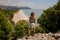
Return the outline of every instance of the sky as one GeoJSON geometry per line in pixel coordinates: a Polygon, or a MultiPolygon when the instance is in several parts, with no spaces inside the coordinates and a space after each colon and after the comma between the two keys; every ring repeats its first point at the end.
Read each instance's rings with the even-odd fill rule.
{"type": "Polygon", "coordinates": [[[16,6],[23,7],[27,7],[25,6],[35,9],[46,9],[53,6],[54,5],[59,1],[57,0],[0,0],[0,5],[11,6],[16,6]]]}

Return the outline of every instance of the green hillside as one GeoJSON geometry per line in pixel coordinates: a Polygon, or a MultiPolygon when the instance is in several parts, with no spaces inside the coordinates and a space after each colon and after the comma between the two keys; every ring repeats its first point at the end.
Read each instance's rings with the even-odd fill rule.
{"type": "Polygon", "coordinates": [[[44,30],[45,28],[45,32],[53,32],[54,33],[60,31],[60,1],[58,1],[57,5],[53,5],[55,6],[49,8],[45,10],[44,11],[40,17],[38,18],[38,22],[43,28],[44,30]]]}

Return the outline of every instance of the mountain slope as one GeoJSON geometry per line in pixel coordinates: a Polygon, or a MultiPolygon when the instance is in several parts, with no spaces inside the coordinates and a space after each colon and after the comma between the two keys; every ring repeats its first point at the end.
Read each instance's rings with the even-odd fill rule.
{"type": "Polygon", "coordinates": [[[8,6],[0,5],[0,8],[6,10],[14,10],[25,9],[32,9],[29,7],[24,7],[12,6],[8,6]]]}

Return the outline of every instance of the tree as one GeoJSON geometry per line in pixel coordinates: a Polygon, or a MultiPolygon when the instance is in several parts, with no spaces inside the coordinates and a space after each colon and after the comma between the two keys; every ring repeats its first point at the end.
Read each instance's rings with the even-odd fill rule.
{"type": "Polygon", "coordinates": [[[55,32],[60,31],[60,1],[57,3],[58,4],[45,10],[44,11],[42,15],[38,18],[38,22],[43,28],[44,30],[45,28],[45,32],[55,32]]]}
{"type": "Polygon", "coordinates": [[[55,9],[58,10],[60,10],[60,0],[59,0],[55,9]]]}

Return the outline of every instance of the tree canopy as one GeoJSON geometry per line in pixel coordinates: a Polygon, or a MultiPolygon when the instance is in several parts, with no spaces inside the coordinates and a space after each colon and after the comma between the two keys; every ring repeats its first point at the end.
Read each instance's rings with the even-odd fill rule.
{"type": "Polygon", "coordinates": [[[58,1],[57,5],[53,5],[55,6],[49,8],[45,10],[44,11],[40,17],[38,18],[38,22],[45,30],[45,32],[56,32],[60,31],[60,1],[58,1]]]}

